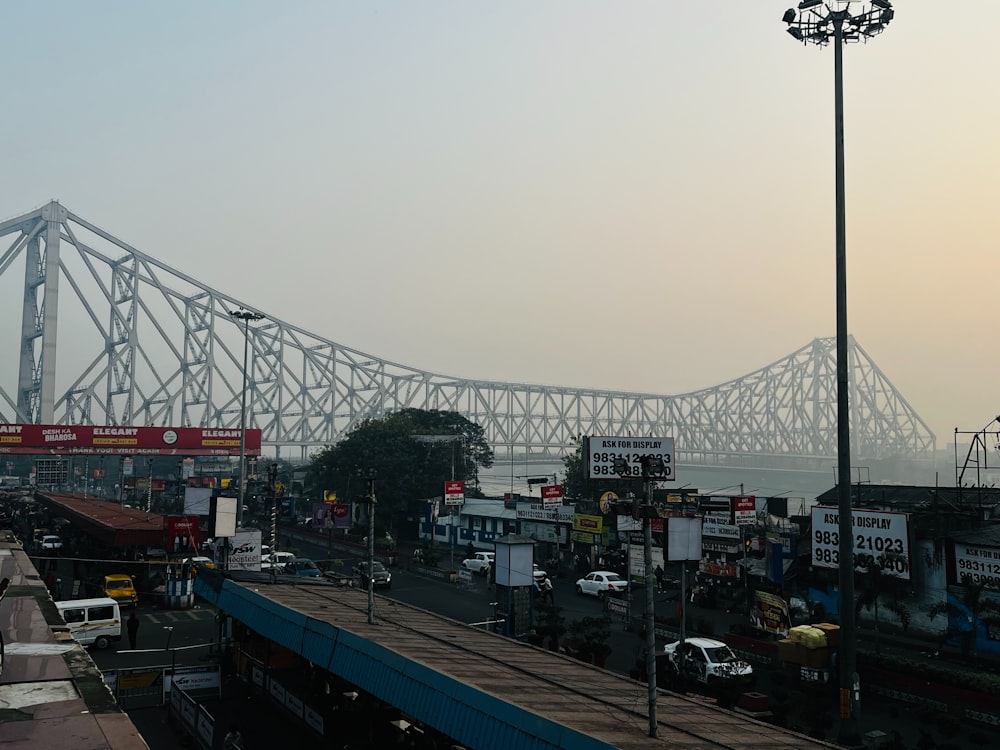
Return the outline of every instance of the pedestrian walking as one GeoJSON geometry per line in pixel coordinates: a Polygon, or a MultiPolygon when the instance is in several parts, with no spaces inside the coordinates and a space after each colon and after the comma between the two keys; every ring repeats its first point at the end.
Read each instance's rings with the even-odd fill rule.
{"type": "Polygon", "coordinates": [[[554,588],[551,580],[547,575],[541,582],[542,599],[554,605],[554,588]]]}
{"type": "Polygon", "coordinates": [[[661,566],[658,564],[654,571],[655,578],[656,582],[656,588],[657,592],[661,592],[665,589],[663,589],[664,572],[661,566]]]}
{"type": "Polygon", "coordinates": [[[137,646],[137,634],[140,624],[138,619],[134,610],[130,614],[126,624],[127,631],[130,647],[132,650],[136,650],[137,646]]]}
{"type": "Polygon", "coordinates": [[[475,552],[475,548],[471,540],[467,543],[466,552],[466,559],[470,559],[474,558],[475,552]]]}

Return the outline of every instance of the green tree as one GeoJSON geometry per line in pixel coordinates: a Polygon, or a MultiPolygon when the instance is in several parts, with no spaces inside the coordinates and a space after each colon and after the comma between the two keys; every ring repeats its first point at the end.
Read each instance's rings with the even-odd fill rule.
{"type": "Polygon", "coordinates": [[[880,654],[880,605],[897,615],[904,630],[908,629],[911,619],[911,614],[903,599],[909,594],[905,584],[901,579],[886,572],[897,567],[893,564],[903,556],[890,553],[879,557],[868,555],[864,561],[861,575],[856,575],[857,589],[855,605],[856,614],[862,610],[873,611],[874,617],[875,648],[876,654],[880,654]]]}
{"type": "Polygon", "coordinates": [[[934,605],[928,611],[928,616],[932,620],[942,613],[948,614],[949,620],[953,618],[968,625],[968,627],[948,623],[945,636],[960,635],[962,652],[967,654],[970,650],[974,652],[978,630],[981,623],[989,623],[995,619],[990,615],[1000,615],[1000,601],[990,596],[990,592],[997,592],[996,586],[987,579],[975,581],[968,575],[963,575],[962,580],[962,593],[956,604],[948,594],[945,601],[934,605]]]}
{"type": "Polygon", "coordinates": [[[466,481],[466,495],[479,494],[478,469],[492,466],[493,454],[485,438],[483,428],[454,412],[403,409],[379,418],[368,419],[359,424],[338,444],[326,447],[312,456],[306,479],[307,486],[319,497],[324,490],[333,490],[342,498],[353,501],[368,494],[369,485],[368,472],[374,472],[378,533],[392,532],[393,518],[410,500],[442,496],[444,481],[454,478],[466,481]],[[436,442],[414,436],[455,437],[436,442]]]}

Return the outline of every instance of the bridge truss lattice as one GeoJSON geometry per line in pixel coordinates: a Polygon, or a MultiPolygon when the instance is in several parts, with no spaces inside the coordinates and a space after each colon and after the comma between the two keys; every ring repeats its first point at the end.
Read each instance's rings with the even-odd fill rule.
{"type": "MultiPolygon", "coordinates": [[[[391,362],[342,345],[273,316],[170,267],[71,213],[55,201],[0,224],[6,247],[0,260],[0,293],[24,296],[18,348],[17,372],[0,374],[0,420],[8,422],[239,428],[243,390],[244,327],[228,314],[239,307],[267,316],[248,329],[247,426],[261,428],[264,445],[295,461],[340,439],[364,419],[407,407],[456,411],[481,425],[499,460],[553,462],[574,448],[578,435],[674,436],[680,461],[694,464],[793,468],[836,457],[836,346],[833,338],[820,338],[778,361],[735,380],[700,391],[673,396],[458,379],[391,362]]],[[[853,339],[849,348],[852,453],[863,458],[931,458],[936,437],[868,355],[853,339]]]]}

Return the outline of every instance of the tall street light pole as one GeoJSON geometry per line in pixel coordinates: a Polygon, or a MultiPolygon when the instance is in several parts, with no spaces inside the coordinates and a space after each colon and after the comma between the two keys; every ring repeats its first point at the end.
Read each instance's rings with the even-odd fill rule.
{"type": "Polygon", "coordinates": [[[890,0],[875,0],[853,3],[854,13],[850,0],[802,0],[796,9],[788,9],[783,16],[789,34],[798,41],[824,46],[832,41],[834,45],[836,254],[837,420],[839,570],[841,643],[839,655],[840,717],[839,741],[844,744],[856,744],[860,739],[858,728],[860,687],[856,666],[853,533],[852,526],[850,432],[848,392],[849,381],[846,275],[846,245],[843,87],[843,44],[850,42],[866,41],[882,32],[895,15],[890,0]]]}
{"type": "Polygon", "coordinates": [[[246,411],[247,389],[248,353],[249,345],[249,323],[259,321],[265,318],[263,314],[241,308],[237,310],[228,312],[232,318],[243,322],[244,346],[242,369],[241,407],[240,424],[240,456],[237,519],[237,527],[242,526],[243,509],[245,497],[246,481],[246,411]]]}

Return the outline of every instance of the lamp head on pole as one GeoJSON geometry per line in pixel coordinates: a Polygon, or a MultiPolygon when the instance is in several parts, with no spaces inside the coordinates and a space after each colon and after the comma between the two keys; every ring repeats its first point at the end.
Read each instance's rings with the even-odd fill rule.
{"type": "Polygon", "coordinates": [[[242,321],[247,324],[261,320],[265,318],[263,314],[240,307],[237,310],[229,311],[229,315],[234,319],[242,321]]]}
{"type": "Polygon", "coordinates": [[[838,33],[843,42],[865,41],[883,32],[894,17],[894,11],[890,0],[871,0],[859,3],[854,0],[802,0],[797,7],[786,10],[781,20],[788,25],[788,33],[798,41],[824,46],[837,37],[838,33]]]}

